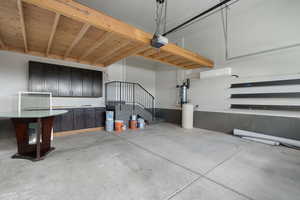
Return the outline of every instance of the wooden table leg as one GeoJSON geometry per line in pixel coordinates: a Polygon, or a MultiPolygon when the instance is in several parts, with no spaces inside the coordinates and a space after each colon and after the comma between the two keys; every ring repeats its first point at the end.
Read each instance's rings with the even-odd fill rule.
{"type": "Polygon", "coordinates": [[[51,145],[51,131],[53,127],[53,125],[54,117],[47,117],[45,118],[38,118],[22,119],[16,118],[18,119],[12,119],[13,122],[15,127],[16,134],[18,146],[18,153],[12,156],[12,158],[28,159],[33,161],[37,161],[42,160],[44,159],[46,155],[54,149],[51,145]],[[30,123],[37,123],[37,127],[36,140],[35,144],[29,144],[29,137],[28,128],[30,123]]]}
{"type": "Polygon", "coordinates": [[[39,118],[37,119],[38,127],[36,141],[36,159],[37,161],[40,160],[41,146],[40,140],[42,132],[42,122],[41,118],[39,118]]]}

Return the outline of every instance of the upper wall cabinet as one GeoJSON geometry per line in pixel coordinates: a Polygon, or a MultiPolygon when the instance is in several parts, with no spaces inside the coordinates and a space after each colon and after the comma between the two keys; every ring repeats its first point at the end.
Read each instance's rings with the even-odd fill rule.
{"type": "Polygon", "coordinates": [[[103,73],[100,71],[96,71],[69,67],[50,64],[29,61],[29,91],[36,92],[52,92],[53,97],[102,97],[103,73]]]}
{"type": "Polygon", "coordinates": [[[45,80],[44,76],[43,67],[42,63],[31,63],[30,61],[29,66],[29,91],[34,92],[44,92],[45,90],[45,80]]]}
{"type": "Polygon", "coordinates": [[[67,97],[72,96],[72,68],[67,67],[63,67],[58,70],[58,76],[59,92],[59,96],[62,96],[67,97]]]}

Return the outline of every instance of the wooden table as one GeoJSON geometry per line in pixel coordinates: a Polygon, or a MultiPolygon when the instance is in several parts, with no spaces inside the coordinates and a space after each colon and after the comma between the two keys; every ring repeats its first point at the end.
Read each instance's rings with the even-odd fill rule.
{"type": "Polygon", "coordinates": [[[46,155],[54,149],[51,145],[51,134],[53,126],[54,118],[55,116],[64,114],[69,111],[63,110],[43,110],[41,111],[28,111],[5,113],[0,113],[0,118],[11,118],[15,128],[17,142],[18,148],[18,152],[11,157],[14,158],[28,159],[34,161],[38,161],[44,159],[46,155]],[[38,127],[36,137],[36,144],[29,144],[29,123],[37,123],[38,127]]]}

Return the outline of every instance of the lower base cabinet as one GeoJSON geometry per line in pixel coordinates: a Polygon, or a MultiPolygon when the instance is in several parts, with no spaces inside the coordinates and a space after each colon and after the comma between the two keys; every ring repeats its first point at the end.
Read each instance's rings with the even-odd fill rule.
{"type": "Polygon", "coordinates": [[[69,108],[68,113],[64,114],[65,115],[60,116],[61,124],[61,130],[59,131],[65,131],[74,130],[74,112],[71,108],[70,110],[69,108]]]}
{"type": "Polygon", "coordinates": [[[95,120],[96,122],[95,117],[96,119],[95,113],[95,109],[86,109],[84,110],[85,126],[87,128],[92,128],[96,127],[95,120]]]}
{"type": "Polygon", "coordinates": [[[83,108],[65,109],[63,110],[68,110],[68,113],[56,117],[54,123],[54,132],[67,131],[83,129],[94,128],[99,127],[103,127],[105,123],[105,108],[99,107],[95,108],[83,108]]]}
{"type": "Polygon", "coordinates": [[[74,109],[74,130],[84,129],[86,127],[85,124],[86,124],[85,122],[86,120],[84,114],[84,109],[74,109]]]}
{"type": "Polygon", "coordinates": [[[95,111],[95,126],[98,127],[104,127],[105,125],[105,108],[96,108],[95,111]]]}

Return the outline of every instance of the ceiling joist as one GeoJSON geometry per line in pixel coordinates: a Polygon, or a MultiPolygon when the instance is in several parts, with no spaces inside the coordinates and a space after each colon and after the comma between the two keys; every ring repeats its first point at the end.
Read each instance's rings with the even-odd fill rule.
{"type": "Polygon", "coordinates": [[[175,62],[175,63],[182,60],[182,59],[175,56],[173,58],[166,60],[173,63],[175,62]]]}
{"type": "MultiPolygon", "coordinates": [[[[6,31],[1,39],[7,39],[8,43],[0,42],[1,47],[6,46],[8,50],[23,48],[20,40],[23,36],[24,46],[24,53],[37,52],[48,57],[56,57],[57,59],[72,60],[76,62],[94,64],[102,66],[106,66],[132,55],[136,55],[156,61],[180,67],[185,68],[186,63],[201,67],[213,67],[213,62],[195,53],[189,51],[173,44],[169,44],[163,47],[158,50],[150,46],[152,35],[123,22],[109,16],[103,13],[87,7],[72,0],[0,0],[0,8],[9,9],[9,13],[19,13],[13,14],[21,23],[9,23],[9,20],[5,21],[3,29],[13,29],[18,31],[6,31]],[[15,43],[10,39],[18,36],[15,43]],[[33,13],[39,13],[39,19],[33,13]],[[43,31],[38,27],[44,27],[43,31]],[[14,4],[17,6],[6,6],[14,4]],[[26,16],[26,20],[24,22],[24,16],[26,16]]],[[[0,18],[5,18],[5,14],[0,12],[0,18]]]]}
{"type": "Polygon", "coordinates": [[[163,60],[169,60],[169,59],[174,57],[174,55],[170,55],[168,56],[160,58],[163,60]]]}
{"type": "Polygon", "coordinates": [[[1,37],[0,35],[0,47],[3,49],[7,48],[6,47],[6,46],[1,37]]]}
{"type": "Polygon", "coordinates": [[[163,59],[170,56],[170,54],[168,53],[163,53],[155,57],[155,59],[163,59]]]}
{"type": "Polygon", "coordinates": [[[47,47],[46,54],[48,56],[50,52],[52,46],[53,40],[54,37],[56,32],[60,17],[60,14],[57,14],[56,12],[54,20],[52,27],[52,28],[49,39],[47,47]]]}
{"type": "Polygon", "coordinates": [[[141,45],[137,47],[133,47],[132,49],[120,54],[109,60],[103,63],[104,66],[108,66],[112,64],[121,60],[130,56],[132,56],[140,52],[142,52],[149,48],[148,44],[147,46],[143,45],[141,45]]]}
{"type": "Polygon", "coordinates": [[[17,4],[20,20],[21,27],[24,43],[24,52],[27,53],[28,51],[28,44],[27,40],[26,29],[24,19],[24,14],[23,9],[22,0],[17,0],[17,4]]]}
{"type": "Polygon", "coordinates": [[[67,58],[73,49],[80,41],[86,33],[90,27],[90,25],[86,24],[85,23],[75,39],[70,46],[66,52],[64,56],[64,58],[67,58]]]}
{"type": "Polygon", "coordinates": [[[123,43],[120,43],[118,46],[114,46],[116,47],[110,49],[110,50],[103,54],[93,62],[95,64],[99,63],[99,62],[104,60],[105,62],[105,59],[116,52],[125,47],[131,43],[131,41],[127,41],[123,43]]]}
{"type": "Polygon", "coordinates": [[[149,56],[150,57],[155,54],[158,53],[159,50],[157,49],[152,48],[150,49],[146,52],[143,54],[141,55],[147,57],[149,56]]]}
{"type": "Polygon", "coordinates": [[[94,51],[107,41],[107,40],[111,38],[113,34],[109,32],[105,32],[107,33],[104,33],[98,41],[99,42],[97,42],[80,57],[79,60],[83,60],[84,59],[88,56],[94,51]]]}

